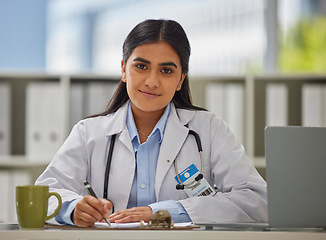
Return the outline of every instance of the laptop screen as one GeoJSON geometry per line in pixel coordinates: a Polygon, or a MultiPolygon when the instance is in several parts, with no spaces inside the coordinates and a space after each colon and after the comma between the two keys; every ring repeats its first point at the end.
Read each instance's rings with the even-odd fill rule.
{"type": "Polygon", "coordinates": [[[280,228],[287,227],[326,227],[326,128],[314,127],[289,127],[266,127],[265,132],[265,144],[266,172],[268,196],[268,207],[269,223],[271,227],[276,227],[280,228]]]}

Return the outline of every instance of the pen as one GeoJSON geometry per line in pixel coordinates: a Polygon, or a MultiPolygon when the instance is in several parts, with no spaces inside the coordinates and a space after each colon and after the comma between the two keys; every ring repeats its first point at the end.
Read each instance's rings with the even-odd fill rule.
{"type": "MultiPolygon", "coordinates": [[[[96,194],[95,193],[88,182],[86,181],[84,181],[85,188],[89,195],[93,196],[93,197],[97,198],[96,194]]],[[[104,219],[107,223],[110,227],[111,225],[111,224],[109,220],[105,218],[104,219]]]]}

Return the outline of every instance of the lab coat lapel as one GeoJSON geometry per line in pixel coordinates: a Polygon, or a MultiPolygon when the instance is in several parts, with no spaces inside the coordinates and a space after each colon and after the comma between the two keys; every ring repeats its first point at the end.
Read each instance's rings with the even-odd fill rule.
{"type": "Polygon", "coordinates": [[[112,158],[110,175],[108,195],[109,199],[113,201],[117,210],[119,210],[127,208],[130,193],[135,171],[135,161],[132,144],[130,138],[128,129],[126,125],[126,117],[128,105],[129,101],[116,112],[112,116],[108,125],[109,126],[106,131],[107,136],[111,136],[117,134],[117,138],[115,144],[112,158]]]}
{"type": "Polygon", "coordinates": [[[110,122],[110,126],[106,131],[106,136],[110,136],[121,133],[119,139],[132,153],[133,149],[128,130],[126,124],[126,118],[128,107],[129,101],[127,101],[124,105],[115,112],[110,122]]]}
{"type": "Polygon", "coordinates": [[[187,137],[188,133],[188,129],[184,125],[188,121],[180,121],[175,108],[172,104],[170,116],[167,122],[166,126],[163,140],[161,145],[160,152],[157,164],[155,186],[156,199],[159,199],[159,193],[163,180],[178,154],[183,144],[187,137]]]}
{"type": "Polygon", "coordinates": [[[113,155],[113,160],[111,164],[111,176],[112,181],[108,181],[112,188],[112,193],[114,193],[110,199],[113,201],[116,206],[116,210],[125,209],[127,208],[128,201],[134,177],[135,171],[135,158],[132,147],[132,144],[130,140],[129,133],[126,128],[120,135],[116,142],[116,146],[113,155]]]}

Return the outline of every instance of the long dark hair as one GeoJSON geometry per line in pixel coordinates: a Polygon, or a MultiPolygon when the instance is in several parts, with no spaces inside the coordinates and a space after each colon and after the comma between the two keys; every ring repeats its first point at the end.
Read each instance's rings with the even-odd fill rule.
{"type": "MultiPolygon", "coordinates": [[[[182,73],[188,73],[189,65],[190,50],[191,50],[189,42],[185,32],[178,22],[171,20],[154,20],[150,19],[142,22],[137,25],[133,29],[128,35],[123,44],[123,61],[125,65],[132,52],[137,46],[148,43],[154,43],[164,41],[170,44],[175,49],[179,56],[182,69],[182,73]]],[[[195,106],[192,103],[188,76],[186,76],[180,90],[175,92],[175,94],[172,100],[176,108],[199,110],[205,110],[205,109],[195,106]]],[[[98,115],[102,116],[117,111],[129,98],[126,87],[126,82],[120,81],[116,90],[107,107],[106,111],[98,115]]]]}

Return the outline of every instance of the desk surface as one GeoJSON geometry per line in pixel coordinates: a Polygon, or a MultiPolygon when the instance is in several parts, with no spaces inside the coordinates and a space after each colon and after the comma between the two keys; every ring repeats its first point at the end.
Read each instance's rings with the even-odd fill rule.
{"type": "Polygon", "coordinates": [[[206,240],[217,240],[221,239],[226,240],[247,240],[251,240],[255,239],[260,240],[278,240],[283,239],[292,240],[326,240],[326,232],[311,232],[301,231],[297,232],[277,231],[236,231],[232,230],[224,231],[192,230],[169,231],[155,230],[86,230],[88,229],[74,230],[48,229],[42,230],[24,230],[18,229],[18,225],[0,224],[0,240],[4,239],[8,240],[15,239],[26,240],[30,239],[37,240],[37,239],[42,240],[66,239],[73,240],[77,239],[92,240],[108,239],[125,240],[129,239],[138,240],[145,240],[149,239],[154,240],[164,240],[168,239],[183,240],[199,240],[197,239],[206,240]]]}

